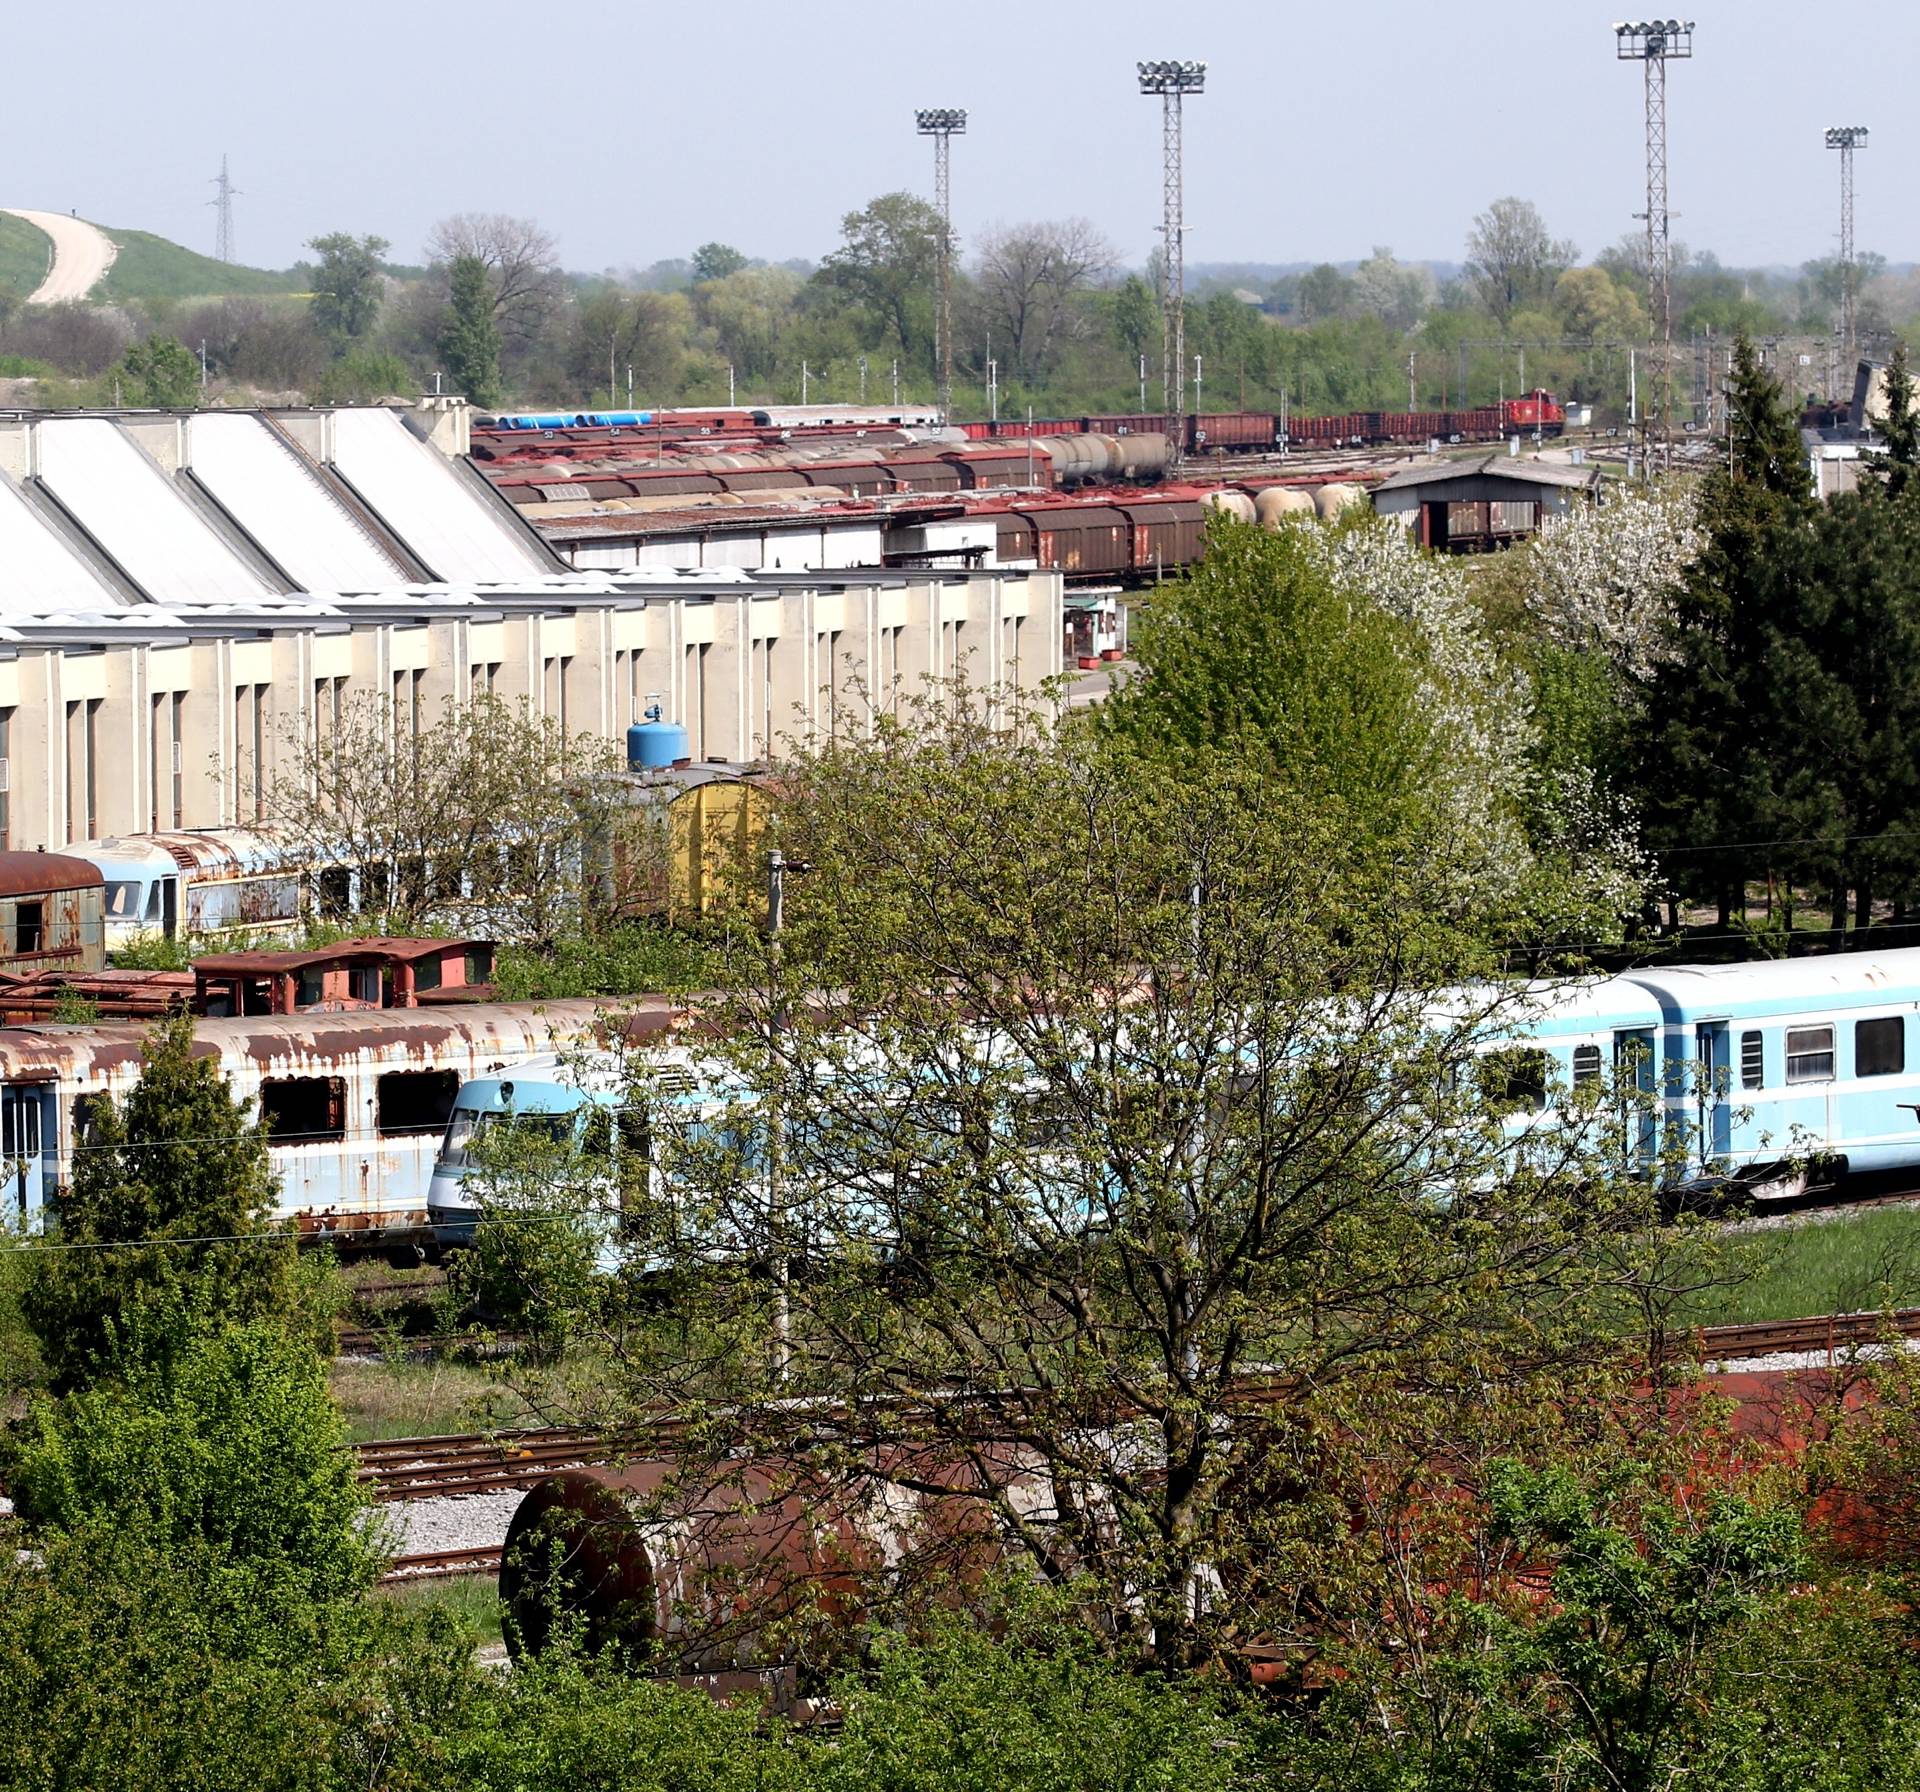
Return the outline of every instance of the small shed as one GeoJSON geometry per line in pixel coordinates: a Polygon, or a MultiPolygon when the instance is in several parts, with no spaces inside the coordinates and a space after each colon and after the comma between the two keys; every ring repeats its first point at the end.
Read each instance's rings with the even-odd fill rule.
{"type": "Polygon", "coordinates": [[[307,950],[210,954],[195,960],[195,1010],[212,1018],[415,1007],[452,1001],[484,999],[491,994],[494,947],[490,940],[362,937],[307,950]]]}
{"type": "Polygon", "coordinates": [[[1575,503],[1595,501],[1601,484],[1598,468],[1493,453],[1465,459],[1407,467],[1374,487],[1371,494],[1376,513],[1396,519],[1412,531],[1420,544],[1437,552],[1474,553],[1496,551],[1534,533],[1545,518],[1565,515],[1575,503]]]}

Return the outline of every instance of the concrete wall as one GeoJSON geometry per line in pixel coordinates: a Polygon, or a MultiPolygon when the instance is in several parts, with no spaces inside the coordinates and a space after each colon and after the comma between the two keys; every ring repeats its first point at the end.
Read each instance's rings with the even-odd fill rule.
{"type": "Polygon", "coordinates": [[[421,707],[423,726],[484,690],[564,720],[570,731],[618,739],[656,695],[665,719],[686,724],[695,757],[741,761],[765,756],[786,741],[871,725],[873,713],[928,677],[1015,682],[1028,692],[1061,670],[1062,586],[1057,574],[1004,570],[968,573],[850,573],[838,578],[769,575],[552,602],[483,600],[343,603],[341,616],[265,618],[227,634],[210,618],[168,636],[99,640],[17,641],[0,652],[6,847],[30,849],[175,825],[173,728],[179,699],[179,825],[199,828],[253,820],[258,792],[295,763],[289,736],[307,737],[338,689],[344,702],[366,692],[421,707]]]}

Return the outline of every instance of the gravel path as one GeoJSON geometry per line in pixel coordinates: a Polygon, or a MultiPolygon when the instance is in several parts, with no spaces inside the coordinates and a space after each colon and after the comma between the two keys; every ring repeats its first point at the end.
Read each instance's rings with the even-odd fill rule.
{"type": "Polygon", "coordinates": [[[47,304],[83,300],[104,277],[118,253],[116,244],[95,226],[70,215],[17,208],[0,208],[36,226],[53,240],[54,260],[46,280],[27,298],[30,304],[47,304]]]}

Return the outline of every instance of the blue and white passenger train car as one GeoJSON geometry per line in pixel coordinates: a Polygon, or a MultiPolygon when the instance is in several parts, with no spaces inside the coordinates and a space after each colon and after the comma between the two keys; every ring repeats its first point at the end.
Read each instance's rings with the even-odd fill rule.
{"type": "Polygon", "coordinates": [[[1701,1167],[1752,1174],[1784,1159],[1823,1158],[1834,1172],[1902,1170],[1920,1165],[1920,948],[1737,965],[1634,970],[1625,977],[1659,1004],[1664,1122],[1692,1129],[1701,1167]],[[1690,1065],[1692,1088],[1679,1087],[1690,1065]]]}
{"type": "MultiPolygon", "coordinates": [[[[1810,1172],[1920,1170],[1920,948],[1739,965],[1674,966],[1519,990],[1478,1029],[1473,1049],[1500,1057],[1512,1137],[1568,1123],[1609,1126],[1624,1167],[1683,1181],[1733,1179],[1761,1199],[1796,1192],[1810,1172]],[[1590,1091],[1597,1085],[1617,1098],[1597,1113],[1590,1091]]],[[[461,1087],[431,1184],[430,1218],[444,1243],[471,1237],[476,1210],[464,1183],[472,1138],[501,1115],[548,1116],[556,1137],[586,1138],[594,1108],[622,1112],[630,1094],[624,1072],[609,1058],[587,1072],[557,1057],[527,1061],[510,1077],[477,1078],[461,1087]]],[[[1495,992],[1478,989],[1436,1002],[1435,1023],[1444,1026],[1491,1002],[1495,992]]],[[[700,1067],[678,1054],[688,1112],[721,1102],[721,1092],[699,1088],[700,1067]]],[[[644,1117],[632,1113],[622,1122],[643,1131],[644,1117]]]]}

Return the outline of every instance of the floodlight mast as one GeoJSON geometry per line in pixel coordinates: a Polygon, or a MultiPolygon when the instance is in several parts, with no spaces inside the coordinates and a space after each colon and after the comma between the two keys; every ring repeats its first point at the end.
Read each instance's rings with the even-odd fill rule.
{"type": "Polygon", "coordinates": [[[936,259],[936,354],[940,384],[939,399],[943,421],[951,420],[953,361],[950,174],[950,137],[966,132],[967,112],[958,108],[928,108],[915,111],[917,133],[935,140],[935,206],[941,220],[936,259]]]}
{"type": "Polygon", "coordinates": [[[1840,263],[1842,305],[1841,332],[1847,372],[1850,377],[1857,360],[1857,280],[1854,223],[1854,151],[1868,147],[1869,132],[1866,126],[1828,128],[1825,132],[1825,147],[1840,151],[1841,185],[1840,263]]]}
{"type": "MultiPolygon", "coordinates": [[[[1163,99],[1163,255],[1162,278],[1163,359],[1163,405],[1171,420],[1184,416],[1185,397],[1184,304],[1184,242],[1182,136],[1184,96],[1204,91],[1206,63],[1189,60],[1141,61],[1137,66],[1140,91],[1163,99]]],[[[1174,421],[1174,453],[1178,456],[1180,425],[1174,421]]]]}
{"type": "MultiPolygon", "coordinates": [[[[1659,345],[1660,428],[1668,467],[1672,462],[1672,308],[1666,101],[1666,62],[1692,58],[1694,21],[1670,19],[1615,23],[1616,59],[1642,62],[1645,76],[1646,212],[1649,306],[1659,345]]],[[[1650,449],[1653,420],[1648,418],[1647,435],[1650,449]]]]}

